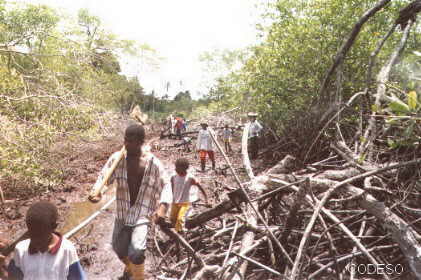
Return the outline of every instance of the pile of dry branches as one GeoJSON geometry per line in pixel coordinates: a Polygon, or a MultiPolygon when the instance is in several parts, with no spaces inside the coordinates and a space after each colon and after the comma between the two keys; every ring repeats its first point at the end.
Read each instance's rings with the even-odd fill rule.
{"type": "MultiPolygon", "coordinates": [[[[296,160],[290,155],[260,176],[254,176],[247,155],[247,142],[243,141],[242,147],[244,164],[250,179],[246,184],[241,182],[227,159],[239,187],[235,193],[240,195],[230,197],[212,208],[189,219],[185,225],[190,229],[185,240],[180,236],[171,238],[179,241],[178,245],[174,244],[161,253],[161,269],[180,279],[246,279],[321,279],[332,277],[338,279],[351,275],[350,279],[369,273],[387,279],[421,277],[421,248],[419,244],[421,228],[421,210],[415,209],[420,201],[420,186],[416,184],[419,177],[417,169],[421,159],[380,166],[356,163],[354,154],[342,143],[337,143],[331,147],[337,153],[326,159],[296,171],[296,160]],[[181,254],[177,246],[185,247],[181,254]]],[[[246,125],[244,136],[249,132],[246,125]]]]}
{"type": "MultiPolygon", "coordinates": [[[[244,168],[249,178],[246,183],[241,181],[229,161],[224,155],[238,186],[230,186],[237,191],[228,194],[229,198],[212,208],[190,218],[185,225],[190,229],[185,238],[178,235],[173,236],[185,250],[173,250],[176,244],[162,253],[161,269],[181,279],[360,279],[369,277],[379,279],[421,279],[421,217],[420,150],[416,147],[406,153],[392,156],[382,159],[381,137],[386,138],[387,134],[383,133],[382,122],[377,121],[378,112],[374,111],[368,116],[361,114],[360,127],[355,129],[357,137],[352,138],[341,132],[340,114],[355,101],[365,97],[369,104],[381,108],[382,103],[398,99],[387,88],[391,71],[403,50],[419,9],[402,9],[399,18],[380,42],[370,58],[367,80],[367,88],[351,97],[346,104],[335,107],[331,114],[320,119],[316,130],[307,140],[307,145],[296,145],[302,148],[296,154],[300,156],[300,161],[289,155],[273,167],[258,176],[254,176],[247,153],[248,124],[244,128],[242,146],[244,168]],[[387,62],[381,69],[375,81],[375,92],[372,92],[372,70],[377,55],[399,23],[403,29],[401,40],[387,62]],[[329,127],[337,131],[335,137],[323,140],[323,135],[329,127]],[[312,154],[321,152],[324,159],[314,163],[312,154]]],[[[329,81],[353,44],[364,23],[391,0],[381,0],[358,21],[338,52],[333,65],[327,72],[319,93],[321,99],[318,105],[330,99],[328,89],[329,81]]],[[[269,152],[282,148],[283,143],[279,141],[269,152]]],[[[407,7],[419,5],[420,1],[416,0],[407,7]]],[[[223,155],[222,149],[217,145],[223,155]]]]}

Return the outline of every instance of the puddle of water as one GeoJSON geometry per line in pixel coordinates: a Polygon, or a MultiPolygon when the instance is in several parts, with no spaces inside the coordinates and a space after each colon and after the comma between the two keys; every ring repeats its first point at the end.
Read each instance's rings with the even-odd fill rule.
{"type": "Polygon", "coordinates": [[[101,201],[97,203],[91,203],[86,197],[86,201],[79,202],[71,204],[70,209],[66,214],[64,218],[64,223],[59,226],[58,230],[63,234],[68,232],[77,226],[86,219],[99,210],[115,195],[115,189],[114,185],[108,187],[107,191],[103,195],[101,201]]]}

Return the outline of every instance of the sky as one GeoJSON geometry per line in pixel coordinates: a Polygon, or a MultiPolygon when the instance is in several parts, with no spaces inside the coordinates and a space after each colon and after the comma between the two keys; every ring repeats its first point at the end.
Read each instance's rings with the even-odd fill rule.
{"type": "Polygon", "coordinates": [[[153,90],[160,96],[166,93],[165,83],[170,82],[169,95],[173,96],[181,90],[190,90],[193,97],[197,97],[206,92],[206,82],[208,78],[204,77],[203,66],[198,59],[200,54],[215,48],[224,49],[235,49],[244,48],[257,42],[255,25],[258,21],[259,13],[255,4],[260,0],[116,0],[18,0],[18,2],[47,4],[75,17],[79,8],[86,8],[94,15],[100,18],[106,29],[116,34],[123,39],[128,39],[148,44],[156,50],[159,56],[166,58],[161,62],[159,69],[152,69],[140,61],[130,60],[130,63],[122,63],[123,73],[131,76],[136,75],[148,94],[153,90]]]}

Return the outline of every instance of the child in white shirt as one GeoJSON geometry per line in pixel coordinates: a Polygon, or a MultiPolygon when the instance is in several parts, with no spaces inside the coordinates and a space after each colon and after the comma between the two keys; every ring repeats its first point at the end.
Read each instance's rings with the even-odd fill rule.
{"type": "Polygon", "coordinates": [[[231,152],[232,152],[232,149],[230,144],[232,135],[232,132],[228,125],[229,124],[226,124],[223,130],[222,135],[223,140],[225,148],[226,153],[231,152]]]}
{"type": "Polygon", "coordinates": [[[204,196],[207,204],[207,197],[206,193],[203,188],[194,176],[188,173],[189,163],[186,158],[179,158],[175,163],[175,169],[176,173],[170,179],[173,197],[173,202],[171,207],[170,218],[171,223],[175,228],[176,232],[180,232],[184,229],[185,217],[189,209],[191,204],[190,193],[191,186],[197,186],[204,196]]]}
{"type": "MultiPolygon", "coordinates": [[[[9,263],[6,272],[2,270],[4,279],[29,280],[38,280],[42,279],[55,280],[82,280],[86,279],[83,269],[81,266],[75,247],[71,242],[56,231],[58,214],[57,208],[50,202],[42,201],[34,204],[30,207],[26,215],[26,222],[28,230],[29,239],[21,241],[16,245],[13,258],[9,263]]],[[[0,255],[0,267],[4,261],[4,256],[0,255]]]]}

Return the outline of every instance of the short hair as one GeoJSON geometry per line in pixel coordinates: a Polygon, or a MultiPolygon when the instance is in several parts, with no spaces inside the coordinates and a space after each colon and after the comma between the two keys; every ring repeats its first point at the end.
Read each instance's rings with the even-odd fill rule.
{"type": "Polygon", "coordinates": [[[189,168],[189,163],[188,159],[184,158],[180,158],[176,160],[175,165],[177,167],[179,167],[186,170],[189,168]]]}
{"type": "Polygon", "coordinates": [[[130,140],[137,140],[143,143],[145,138],[145,130],[143,126],[139,124],[133,124],[129,126],[128,126],[125,131],[125,135],[124,138],[130,140]]]}
{"type": "Polygon", "coordinates": [[[40,201],[31,205],[26,214],[26,222],[28,229],[33,230],[37,232],[49,232],[55,230],[57,226],[58,212],[57,207],[53,204],[47,201],[40,201]]]}

